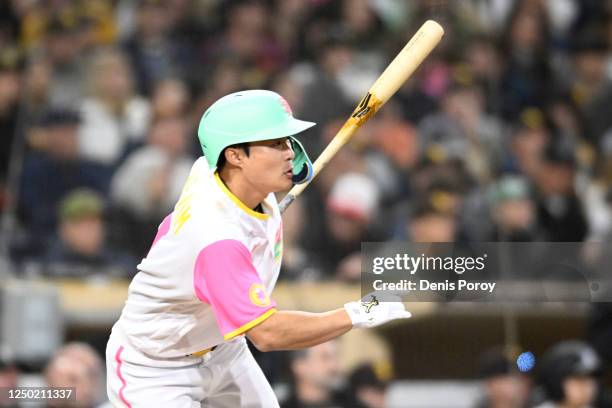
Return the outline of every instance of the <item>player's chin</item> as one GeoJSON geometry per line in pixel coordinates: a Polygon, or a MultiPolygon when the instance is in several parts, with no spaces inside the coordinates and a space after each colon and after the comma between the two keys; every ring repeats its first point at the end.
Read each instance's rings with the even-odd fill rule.
{"type": "Polygon", "coordinates": [[[275,192],[280,192],[288,190],[292,188],[293,186],[292,173],[284,173],[282,177],[279,179],[278,188],[275,192]]]}

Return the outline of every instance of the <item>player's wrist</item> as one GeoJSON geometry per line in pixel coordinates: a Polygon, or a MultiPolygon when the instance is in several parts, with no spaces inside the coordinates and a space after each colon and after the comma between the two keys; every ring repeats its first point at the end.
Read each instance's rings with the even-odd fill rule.
{"type": "Polygon", "coordinates": [[[337,314],[339,315],[340,323],[342,327],[353,328],[354,326],[354,321],[346,307],[337,310],[337,314]]]}
{"type": "Polygon", "coordinates": [[[349,302],[344,305],[344,310],[351,322],[351,326],[354,328],[360,328],[369,327],[374,317],[364,306],[364,303],[360,300],[358,301],[349,302]]]}

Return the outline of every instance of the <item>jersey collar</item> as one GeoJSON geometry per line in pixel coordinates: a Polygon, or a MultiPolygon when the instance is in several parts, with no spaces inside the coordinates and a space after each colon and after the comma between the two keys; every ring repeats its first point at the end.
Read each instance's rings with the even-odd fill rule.
{"type": "Polygon", "coordinates": [[[237,197],[230,191],[220,178],[218,172],[215,172],[214,175],[215,180],[223,192],[241,209],[247,214],[260,220],[266,220],[269,218],[269,214],[261,213],[253,210],[247,206],[237,197]]]}

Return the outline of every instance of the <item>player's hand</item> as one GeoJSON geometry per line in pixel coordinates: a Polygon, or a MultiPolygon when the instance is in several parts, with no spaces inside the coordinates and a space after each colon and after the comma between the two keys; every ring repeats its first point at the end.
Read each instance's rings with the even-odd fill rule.
{"type": "Polygon", "coordinates": [[[411,313],[405,310],[405,308],[399,297],[393,296],[398,301],[379,301],[377,294],[373,293],[365,296],[362,300],[345,304],[344,307],[352,322],[354,327],[365,328],[372,328],[383,324],[395,319],[407,318],[411,317],[411,313]]]}

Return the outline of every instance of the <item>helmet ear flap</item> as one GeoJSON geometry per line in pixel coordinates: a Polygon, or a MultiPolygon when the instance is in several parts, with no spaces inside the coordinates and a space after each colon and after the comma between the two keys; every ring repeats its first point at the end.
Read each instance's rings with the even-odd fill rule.
{"type": "Polygon", "coordinates": [[[294,152],[294,158],[292,164],[293,177],[292,178],[293,183],[298,184],[306,183],[312,179],[314,174],[313,165],[301,143],[296,139],[290,135],[289,139],[291,143],[291,146],[294,152]]]}
{"type": "Polygon", "coordinates": [[[303,164],[302,169],[298,173],[293,175],[292,179],[293,183],[298,184],[309,182],[313,177],[314,171],[312,163],[309,160],[303,164]]]}

